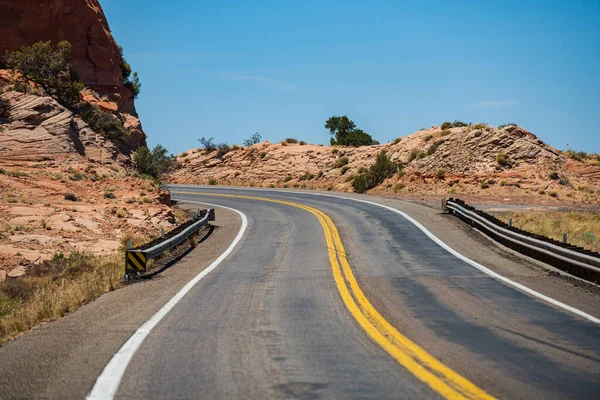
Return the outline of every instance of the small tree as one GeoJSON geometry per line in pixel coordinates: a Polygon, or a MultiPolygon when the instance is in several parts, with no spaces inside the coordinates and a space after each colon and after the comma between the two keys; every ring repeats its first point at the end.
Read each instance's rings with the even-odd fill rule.
{"type": "Polygon", "coordinates": [[[375,163],[365,172],[356,176],[352,183],[354,191],[358,193],[363,193],[381,184],[384,180],[393,176],[399,170],[399,165],[395,162],[391,161],[385,150],[383,150],[377,155],[375,163]]]}
{"type": "Polygon", "coordinates": [[[261,142],[262,138],[262,136],[257,132],[256,131],[249,139],[245,139],[243,142],[244,146],[248,147],[261,142]]]}
{"type": "Polygon", "coordinates": [[[79,96],[84,87],[83,83],[78,81],[72,69],[71,50],[71,44],[67,41],[59,42],[55,50],[51,41],[37,42],[30,46],[23,46],[20,50],[8,53],[6,63],[9,68],[19,73],[19,81],[25,89],[29,88],[31,82],[38,84],[47,94],[55,99],[64,106],[73,109],[79,102],[79,96]]]}
{"type": "Polygon", "coordinates": [[[132,76],[132,70],[130,64],[126,60],[124,55],[124,51],[123,47],[119,45],[118,48],[121,58],[121,62],[120,66],[124,80],[124,86],[129,88],[135,100],[137,98],[141,91],[142,86],[137,72],[133,72],[132,76]]]}
{"type": "Polygon", "coordinates": [[[331,135],[333,136],[330,141],[331,145],[340,145],[358,147],[368,145],[378,144],[378,142],[374,141],[370,135],[360,129],[356,129],[356,124],[345,115],[340,117],[334,116],[328,119],[325,124],[325,128],[329,130],[331,135]]]}

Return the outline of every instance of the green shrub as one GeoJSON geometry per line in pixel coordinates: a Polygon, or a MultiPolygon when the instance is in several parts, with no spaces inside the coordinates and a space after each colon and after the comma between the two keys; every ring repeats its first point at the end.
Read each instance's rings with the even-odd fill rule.
{"type": "Polygon", "coordinates": [[[438,179],[444,179],[445,177],[446,172],[445,169],[439,169],[438,171],[437,169],[436,175],[438,179]]]}
{"type": "Polygon", "coordinates": [[[167,149],[158,144],[151,151],[145,146],[140,147],[134,154],[133,158],[133,162],[138,172],[143,175],[147,175],[156,180],[160,181],[164,175],[171,171],[176,165],[176,159],[174,155],[169,154],[167,149]]]}
{"type": "Polygon", "coordinates": [[[284,182],[288,182],[293,179],[293,177],[288,175],[289,176],[286,176],[283,180],[284,182]]]}
{"type": "Polygon", "coordinates": [[[497,154],[496,160],[497,164],[502,167],[510,167],[512,166],[512,162],[507,154],[501,152],[497,154]]]}
{"type": "Polygon", "coordinates": [[[349,158],[347,157],[342,157],[338,159],[335,162],[332,167],[333,169],[340,168],[348,164],[349,162],[349,158]]]}
{"type": "Polygon", "coordinates": [[[401,142],[402,138],[400,137],[398,138],[397,138],[391,143],[395,145],[401,142]]]}
{"type": "Polygon", "coordinates": [[[498,129],[502,129],[509,126],[515,126],[516,128],[517,124],[513,123],[508,123],[506,124],[502,124],[498,126],[498,129]]]}
{"type": "Polygon", "coordinates": [[[208,181],[208,184],[211,185],[216,185],[218,184],[218,180],[214,178],[210,178],[208,181]]]}
{"type": "Polygon", "coordinates": [[[298,143],[298,140],[294,138],[287,138],[283,141],[286,143],[290,144],[294,144],[298,143]]]}
{"type": "Polygon", "coordinates": [[[92,130],[113,142],[120,144],[126,143],[130,138],[130,133],[124,126],[121,120],[115,115],[101,110],[98,106],[83,102],[78,105],[77,110],[78,115],[89,125],[92,130]]]}
{"type": "Polygon", "coordinates": [[[228,144],[224,143],[221,143],[217,145],[217,153],[216,157],[220,159],[221,158],[226,154],[232,151],[232,149],[228,144]]]}
{"type": "Polygon", "coordinates": [[[343,175],[349,170],[349,167],[347,166],[343,166],[340,171],[340,174],[343,175]]]}
{"type": "Polygon", "coordinates": [[[397,193],[399,192],[406,186],[405,183],[401,182],[400,182],[396,184],[393,189],[394,192],[397,193]]]}
{"type": "Polygon", "coordinates": [[[109,191],[105,191],[103,195],[104,198],[109,199],[115,199],[116,197],[117,196],[113,193],[109,191]]]}
{"type": "Polygon", "coordinates": [[[379,185],[386,179],[394,175],[398,169],[398,164],[390,160],[385,149],[377,155],[375,163],[371,166],[367,172],[356,176],[352,183],[354,191],[358,193],[363,193],[379,185]]]}
{"type": "Polygon", "coordinates": [[[451,122],[446,121],[445,123],[444,121],[440,127],[441,130],[446,130],[452,128],[453,126],[451,122]]]}
{"type": "Polygon", "coordinates": [[[302,140],[302,141],[299,142],[300,145],[306,145],[307,143],[307,142],[302,140]]]}
{"type": "Polygon", "coordinates": [[[267,152],[261,152],[260,155],[259,155],[261,159],[264,159],[267,154],[267,152]]]}
{"type": "Polygon", "coordinates": [[[330,151],[332,152],[330,153],[335,154],[339,152],[339,149],[335,148],[330,151]]]}
{"type": "Polygon", "coordinates": [[[425,142],[429,142],[434,136],[433,134],[429,134],[425,136],[424,139],[425,142]]]}
{"type": "Polygon", "coordinates": [[[560,178],[559,174],[557,173],[559,172],[554,171],[552,172],[548,175],[548,177],[549,179],[554,180],[559,180],[560,178]]]}
{"type": "Polygon", "coordinates": [[[74,109],[80,100],[80,93],[84,87],[83,83],[77,80],[73,68],[71,56],[71,44],[67,41],[62,41],[54,48],[51,41],[34,43],[30,46],[22,46],[19,51],[7,52],[6,61],[7,67],[18,72],[17,85],[25,91],[29,91],[31,82],[37,84],[50,96],[69,109],[74,109]]]}
{"type": "Polygon", "coordinates": [[[414,160],[418,160],[426,157],[426,153],[418,149],[412,149],[409,155],[408,162],[410,162],[414,160]]]}
{"type": "Polygon", "coordinates": [[[331,145],[336,145],[351,146],[355,147],[378,144],[369,134],[360,129],[356,129],[356,125],[345,115],[340,117],[334,116],[328,119],[325,124],[325,128],[329,130],[331,135],[333,136],[330,141],[331,145]]]}
{"type": "Polygon", "coordinates": [[[78,181],[85,180],[88,178],[87,175],[81,172],[77,172],[69,176],[69,179],[73,181],[78,181]]]}
{"type": "Polygon", "coordinates": [[[479,124],[475,124],[472,128],[475,130],[484,130],[488,128],[488,126],[487,125],[482,123],[477,123],[479,124]]]}
{"type": "Polygon", "coordinates": [[[447,130],[442,130],[440,133],[440,137],[443,137],[448,135],[452,133],[450,130],[446,129],[447,130]]]}
{"type": "Polygon", "coordinates": [[[306,172],[306,173],[302,175],[299,179],[299,181],[303,181],[310,180],[314,179],[315,176],[311,173],[306,172]]]}
{"type": "Polygon", "coordinates": [[[137,98],[141,91],[141,84],[139,78],[138,72],[132,72],[131,66],[126,62],[124,55],[124,51],[122,46],[117,46],[121,57],[121,62],[120,66],[124,80],[124,86],[129,88],[134,98],[137,98]]]}
{"type": "Polygon", "coordinates": [[[206,150],[209,153],[215,150],[216,150],[217,146],[214,142],[214,137],[207,138],[203,137],[197,140],[200,142],[200,143],[206,150]]]}
{"type": "Polygon", "coordinates": [[[427,153],[428,155],[432,155],[437,150],[440,145],[444,143],[444,140],[437,140],[428,148],[427,153]]]}
{"type": "Polygon", "coordinates": [[[75,194],[71,192],[67,192],[66,194],[65,192],[64,198],[65,200],[74,201],[78,201],[78,198],[75,194]]]}

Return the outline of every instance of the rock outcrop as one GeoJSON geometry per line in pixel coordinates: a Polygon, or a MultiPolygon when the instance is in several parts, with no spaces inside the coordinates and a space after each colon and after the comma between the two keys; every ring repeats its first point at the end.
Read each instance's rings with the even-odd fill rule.
{"type": "MultiPolygon", "coordinates": [[[[55,44],[66,39],[71,43],[74,68],[82,81],[89,87],[115,105],[116,110],[111,110],[120,114],[122,119],[126,119],[135,130],[143,133],[137,116],[131,91],[125,86],[121,68],[122,59],[116,42],[112,36],[108,23],[99,2],[95,0],[0,0],[0,67],[2,67],[2,58],[6,51],[14,51],[25,45],[30,45],[39,41],[51,41],[55,44]]],[[[145,134],[142,140],[138,140],[138,144],[145,144],[145,134]]]]}
{"type": "Polygon", "coordinates": [[[80,162],[85,160],[100,163],[107,163],[111,161],[126,162],[127,158],[109,141],[95,132],[82,120],[48,96],[39,96],[11,91],[0,95],[0,157],[4,162],[39,161],[59,161],[74,160],[80,162]]]}

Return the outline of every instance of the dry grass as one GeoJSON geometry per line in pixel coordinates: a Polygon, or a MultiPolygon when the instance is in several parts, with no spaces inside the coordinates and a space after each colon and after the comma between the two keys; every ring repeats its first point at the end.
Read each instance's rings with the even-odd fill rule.
{"type": "Polygon", "coordinates": [[[106,293],[120,287],[123,274],[123,264],[121,255],[100,258],[79,253],[66,258],[59,253],[52,261],[46,262],[36,267],[25,277],[14,279],[10,279],[0,285],[0,344],[13,337],[45,322],[57,319],[106,293]]]}
{"type": "Polygon", "coordinates": [[[594,251],[600,252],[600,213],[596,212],[572,212],[544,211],[526,212],[514,211],[514,212],[494,214],[500,219],[507,223],[510,217],[513,221],[513,226],[523,230],[552,238],[561,241],[563,232],[568,234],[568,243],[594,251]]]}

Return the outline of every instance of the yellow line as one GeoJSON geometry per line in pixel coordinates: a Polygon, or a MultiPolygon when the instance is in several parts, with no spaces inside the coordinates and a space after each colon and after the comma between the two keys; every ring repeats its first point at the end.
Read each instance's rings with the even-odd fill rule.
{"type": "Polygon", "coordinates": [[[297,203],[258,197],[248,196],[191,192],[172,192],[176,194],[204,195],[257,200],[287,205],[303,209],[315,215],[323,228],[335,282],[344,303],[350,312],[359,324],[372,339],[400,364],[427,385],[447,399],[495,399],[493,397],[462,376],[443,364],[402,334],[395,328],[373,307],[359,286],[346,257],[346,253],[337,229],[329,216],[321,211],[312,207],[297,203]]]}

